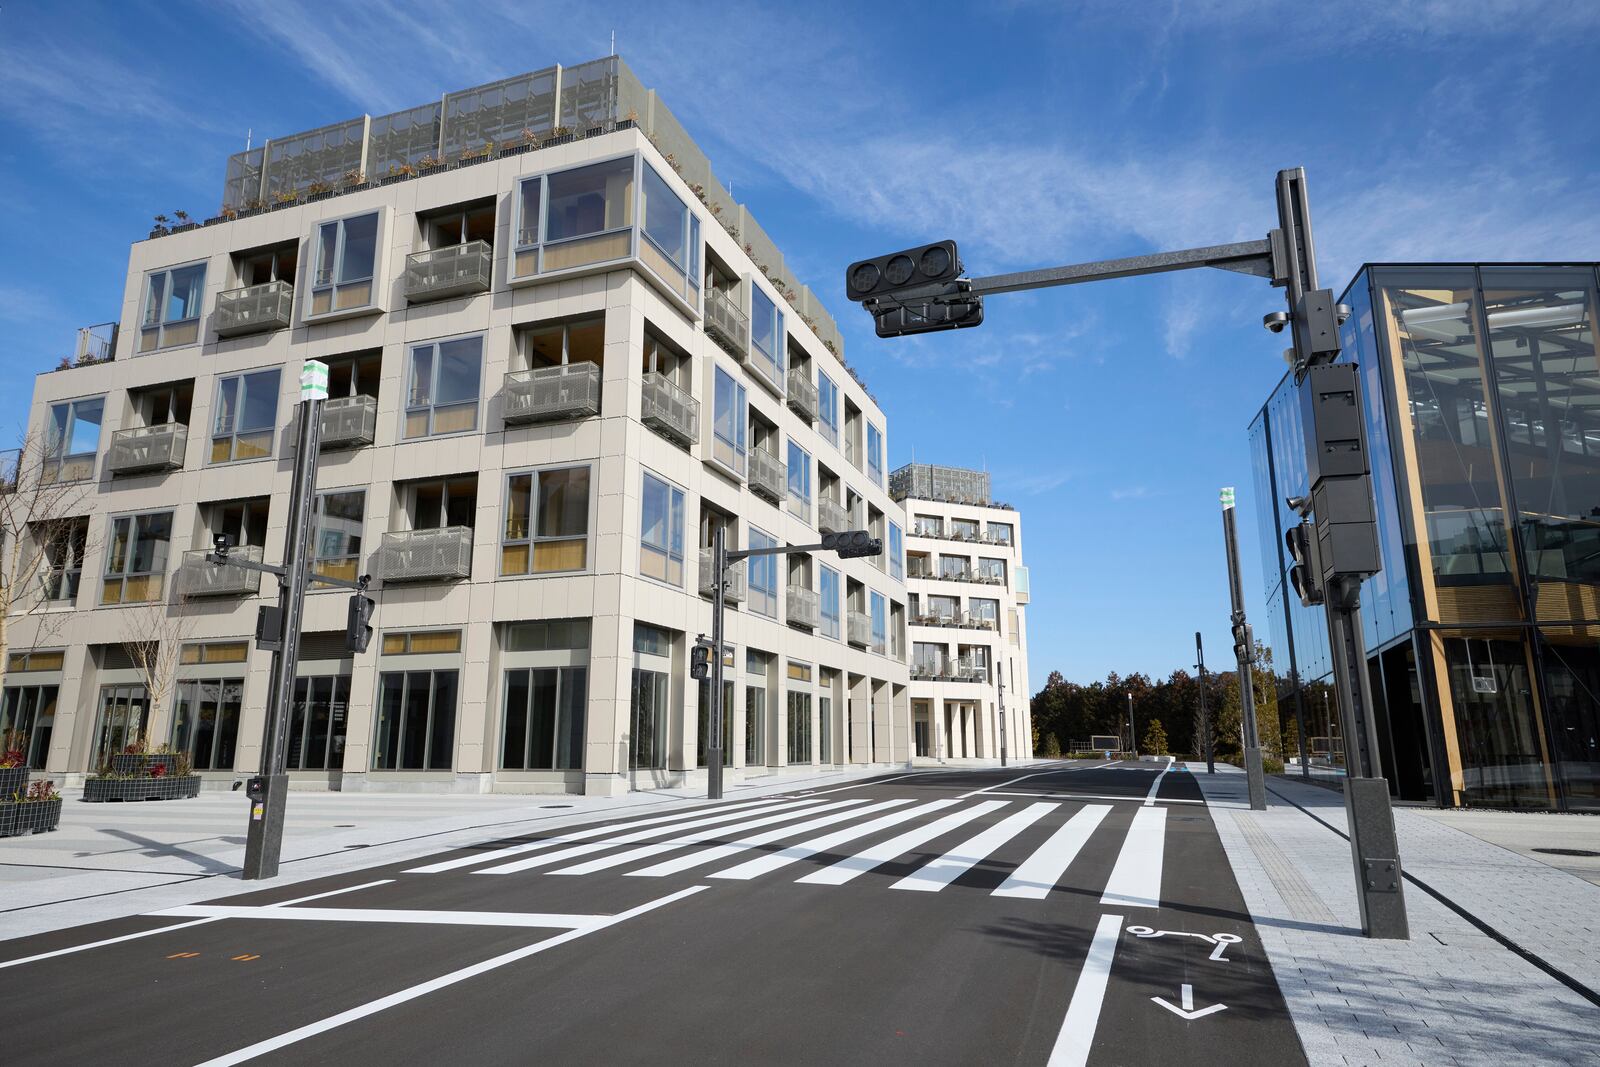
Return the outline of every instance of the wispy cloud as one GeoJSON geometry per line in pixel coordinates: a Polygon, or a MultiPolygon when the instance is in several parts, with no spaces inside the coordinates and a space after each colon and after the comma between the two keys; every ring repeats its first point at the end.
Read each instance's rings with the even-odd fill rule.
{"type": "Polygon", "coordinates": [[[1149,487],[1142,485],[1114,488],[1109,493],[1111,500],[1118,502],[1147,499],[1153,495],[1149,487]]]}

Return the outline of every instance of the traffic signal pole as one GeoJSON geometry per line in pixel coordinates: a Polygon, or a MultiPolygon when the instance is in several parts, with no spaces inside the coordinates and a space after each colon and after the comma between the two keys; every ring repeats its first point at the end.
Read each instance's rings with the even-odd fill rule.
{"type": "Polygon", "coordinates": [[[1262,753],[1260,747],[1253,679],[1254,642],[1252,629],[1246,621],[1236,535],[1234,492],[1229,488],[1222,490],[1223,521],[1230,589],[1232,631],[1234,635],[1242,718],[1242,743],[1249,801],[1252,810],[1267,809],[1262,753]]]}
{"type": "Polygon", "coordinates": [[[1197,655],[1197,666],[1199,682],[1199,705],[1201,728],[1201,746],[1200,753],[1206,761],[1208,774],[1215,774],[1213,733],[1207,701],[1206,686],[1206,672],[1203,653],[1202,635],[1200,631],[1196,631],[1195,636],[1197,655]]]}

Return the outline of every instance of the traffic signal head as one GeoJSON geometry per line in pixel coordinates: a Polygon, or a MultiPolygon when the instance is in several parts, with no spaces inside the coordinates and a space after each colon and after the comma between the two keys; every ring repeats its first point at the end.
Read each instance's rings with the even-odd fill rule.
{"type": "Polygon", "coordinates": [[[358,593],[350,597],[347,614],[346,650],[356,653],[364,653],[368,648],[373,632],[370,622],[375,606],[374,599],[358,593]]]}
{"type": "Polygon", "coordinates": [[[712,649],[712,642],[701,633],[697,638],[690,651],[690,674],[692,679],[698,681],[706,680],[709,676],[710,662],[710,656],[712,649]]]}
{"type": "Polygon", "coordinates": [[[1286,547],[1291,561],[1289,579],[1303,606],[1319,604],[1324,601],[1323,575],[1316,529],[1312,521],[1305,520],[1285,532],[1286,547]]]}
{"type": "Polygon", "coordinates": [[[956,244],[953,240],[945,240],[882,256],[861,260],[850,265],[846,272],[846,287],[849,300],[858,302],[956,280],[962,269],[956,244]]]}
{"type": "Polygon", "coordinates": [[[850,530],[833,533],[823,533],[821,545],[823,550],[836,552],[840,558],[850,558],[881,555],[883,549],[881,539],[873,538],[867,530],[850,530]]]}

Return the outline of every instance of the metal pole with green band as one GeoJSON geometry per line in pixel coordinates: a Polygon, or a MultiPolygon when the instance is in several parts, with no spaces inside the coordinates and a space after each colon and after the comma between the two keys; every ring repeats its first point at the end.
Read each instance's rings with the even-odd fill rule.
{"type": "Polygon", "coordinates": [[[1223,487],[1219,494],[1222,510],[1231,603],[1231,624],[1236,656],[1242,720],[1242,745],[1250,805],[1253,810],[1265,810],[1267,806],[1262,757],[1257,726],[1253,682],[1254,642],[1252,629],[1246,620],[1238,555],[1235,515],[1235,492],[1233,487],[1223,487]]]}

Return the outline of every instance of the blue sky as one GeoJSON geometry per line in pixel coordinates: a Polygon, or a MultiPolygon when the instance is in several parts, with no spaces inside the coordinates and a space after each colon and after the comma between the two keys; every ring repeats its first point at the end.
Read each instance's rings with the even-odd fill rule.
{"type": "Polygon", "coordinates": [[[1340,289],[1363,260],[1600,258],[1595,41],[1600,5],[1588,0],[1350,0],[1328,4],[1243,0],[757,5],[288,0],[95,4],[12,0],[0,7],[0,192],[15,214],[0,262],[0,359],[11,387],[0,398],[0,428],[19,433],[32,376],[72,350],[74,328],[116,316],[129,245],[158,213],[215,214],[227,155],[255,138],[299,131],[365,112],[380,114],[513,73],[606,55],[612,30],[623,58],[665,99],[845,331],[848,353],[890,416],[890,459],[988,466],[999,497],[1021,509],[1032,576],[1031,672],[1036,687],[1053,668],[1084,681],[1113,669],[1162,672],[1191,663],[1196,628],[1219,664],[1230,646],[1217,487],[1239,487],[1245,580],[1258,632],[1265,634],[1245,427],[1282,373],[1281,342],[1258,325],[1282,298],[1256,278],[1202,271],[991,298],[982,328],[890,342],[874,339],[869,318],[841,298],[845,263],[927,239],[955,237],[973,275],[1262,237],[1273,224],[1272,178],[1279,166],[1307,166],[1324,284],[1340,289]]]}

